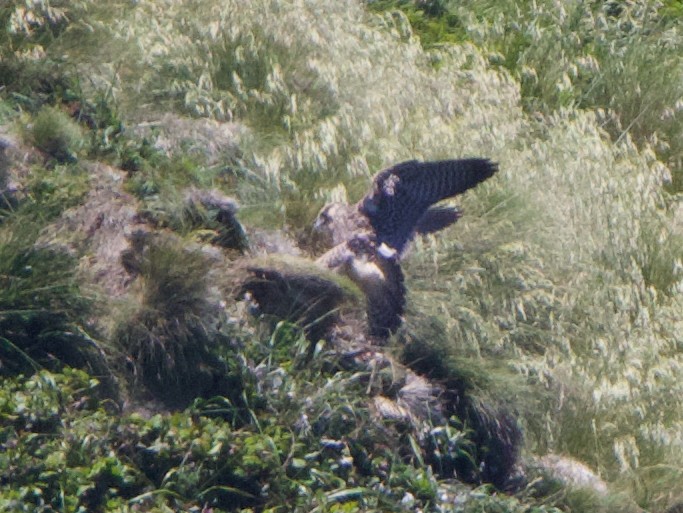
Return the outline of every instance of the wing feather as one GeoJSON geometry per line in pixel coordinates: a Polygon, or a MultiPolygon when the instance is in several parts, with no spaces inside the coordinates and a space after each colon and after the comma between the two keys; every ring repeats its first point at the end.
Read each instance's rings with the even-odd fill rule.
{"type": "MultiPolygon", "coordinates": [[[[431,205],[439,201],[462,193],[474,187],[497,172],[499,166],[488,159],[473,158],[469,159],[447,160],[429,162],[407,161],[379,173],[375,178],[372,192],[365,197],[359,205],[359,210],[369,219],[375,234],[378,244],[385,243],[401,252],[412,237],[420,221],[431,205]]],[[[451,224],[454,220],[443,225],[451,224]]]]}

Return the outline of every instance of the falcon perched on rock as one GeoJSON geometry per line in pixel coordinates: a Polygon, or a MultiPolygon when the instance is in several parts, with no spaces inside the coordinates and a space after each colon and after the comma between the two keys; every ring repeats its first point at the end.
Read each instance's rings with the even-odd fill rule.
{"type": "Polygon", "coordinates": [[[432,207],[439,201],[462,193],[495,174],[499,167],[488,159],[463,159],[429,162],[408,161],[383,171],[375,176],[372,189],[358,204],[350,206],[332,204],[323,208],[316,221],[314,229],[322,242],[333,247],[316,260],[318,264],[346,275],[366,294],[369,331],[372,336],[386,337],[400,326],[405,305],[405,289],[399,259],[415,233],[431,233],[447,227],[460,217],[460,211],[451,207],[432,207]]]}

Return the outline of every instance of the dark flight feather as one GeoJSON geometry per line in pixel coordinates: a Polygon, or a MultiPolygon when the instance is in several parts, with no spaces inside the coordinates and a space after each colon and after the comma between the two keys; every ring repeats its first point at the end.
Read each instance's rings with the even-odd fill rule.
{"type": "MultiPolygon", "coordinates": [[[[407,161],[379,173],[375,178],[372,191],[359,203],[359,209],[369,220],[374,231],[378,244],[385,243],[401,253],[420,225],[420,222],[433,204],[439,201],[465,192],[495,174],[498,169],[496,164],[487,159],[461,159],[429,162],[407,161]]],[[[450,221],[445,226],[454,222],[450,221]]]]}

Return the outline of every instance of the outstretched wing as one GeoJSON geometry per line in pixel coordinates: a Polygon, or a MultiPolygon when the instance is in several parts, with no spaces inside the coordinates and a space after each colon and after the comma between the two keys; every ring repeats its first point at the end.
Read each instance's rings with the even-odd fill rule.
{"type": "Polygon", "coordinates": [[[430,208],[420,217],[415,226],[415,233],[422,235],[431,234],[446,228],[457,221],[462,216],[462,212],[458,208],[447,206],[439,206],[430,208]]]}
{"type": "Polygon", "coordinates": [[[420,220],[432,204],[449,197],[462,193],[495,174],[498,168],[496,164],[487,159],[479,158],[428,162],[409,161],[397,165],[381,172],[374,178],[373,191],[362,200],[359,206],[361,211],[370,221],[379,244],[384,243],[394,248],[400,253],[411,238],[420,220]]]}

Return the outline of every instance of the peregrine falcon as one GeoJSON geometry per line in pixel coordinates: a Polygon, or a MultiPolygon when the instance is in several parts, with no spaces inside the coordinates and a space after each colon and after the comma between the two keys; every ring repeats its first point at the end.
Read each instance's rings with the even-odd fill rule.
{"type": "Polygon", "coordinates": [[[332,269],[350,278],[360,289],[366,297],[366,307],[369,335],[385,339],[401,325],[404,311],[406,290],[404,284],[404,276],[398,260],[398,253],[384,244],[378,245],[364,234],[357,234],[344,243],[340,244],[320,257],[316,263],[324,268],[332,269]]]}
{"type": "MultiPolygon", "coordinates": [[[[356,205],[331,204],[325,207],[318,216],[315,228],[328,250],[315,261],[318,267],[347,276],[362,292],[366,299],[368,334],[378,339],[386,339],[401,326],[406,302],[406,291],[400,258],[415,233],[431,233],[447,227],[460,217],[460,211],[452,207],[432,205],[441,200],[464,192],[491,176],[497,171],[497,165],[486,159],[465,159],[422,163],[415,161],[404,162],[379,173],[374,180],[372,190],[356,205]]],[[[313,278],[301,270],[283,271],[266,268],[249,268],[251,276],[245,283],[241,293],[248,292],[264,312],[289,317],[293,314],[303,319],[306,326],[319,325],[315,333],[308,332],[308,336],[321,337],[337,319],[333,314],[342,298],[333,284],[326,278],[313,278]],[[316,322],[317,318],[326,319],[323,323],[316,322]]]]}
{"type": "Polygon", "coordinates": [[[369,331],[372,336],[386,337],[400,326],[405,305],[405,292],[404,279],[399,260],[407,245],[416,233],[431,233],[447,227],[460,217],[460,211],[451,207],[432,207],[436,202],[462,193],[495,174],[499,167],[488,159],[464,159],[430,162],[407,161],[381,172],[374,178],[372,190],[356,205],[331,204],[322,209],[314,228],[328,246],[334,246],[316,260],[318,265],[347,275],[366,294],[369,331]]]}
{"type": "Polygon", "coordinates": [[[383,243],[402,254],[415,233],[431,233],[442,229],[453,223],[461,216],[461,212],[455,208],[443,206],[437,207],[431,206],[439,201],[462,193],[495,174],[498,169],[496,164],[487,159],[472,158],[466,159],[425,162],[409,161],[401,163],[378,173],[373,180],[372,190],[356,205],[331,204],[324,207],[315,222],[314,231],[319,241],[330,247],[340,244],[360,232],[368,233],[379,245],[383,243]]]}

